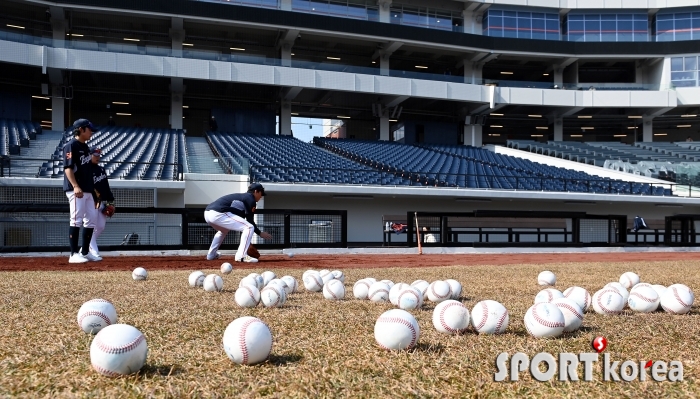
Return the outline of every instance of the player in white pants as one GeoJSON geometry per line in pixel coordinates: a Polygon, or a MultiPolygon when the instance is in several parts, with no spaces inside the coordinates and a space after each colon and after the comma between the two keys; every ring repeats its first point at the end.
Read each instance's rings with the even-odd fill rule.
{"type": "Polygon", "coordinates": [[[254,232],[264,239],[272,239],[271,235],[258,229],[254,221],[254,215],[256,204],[265,194],[263,186],[258,183],[252,183],[248,188],[248,192],[241,194],[230,194],[217,199],[206,208],[204,215],[205,221],[217,231],[213,239],[207,255],[207,260],[214,260],[220,257],[218,250],[229,231],[240,231],[241,235],[239,246],[235,256],[235,261],[255,263],[259,260],[246,255],[254,232]]]}
{"type": "Polygon", "coordinates": [[[96,208],[93,234],[91,239],[89,253],[96,257],[101,258],[99,252],[99,248],[97,244],[97,240],[104,230],[106,224],[107,218],[112,216],[114,211],[114,203],[115,199],[110,187],[108,178],[105,169],[99,163],[102,152],[100,148],[96,148],[91,151],[91,165],[93,166],[92,173],[94,185],[94,207],[96,208]]]}

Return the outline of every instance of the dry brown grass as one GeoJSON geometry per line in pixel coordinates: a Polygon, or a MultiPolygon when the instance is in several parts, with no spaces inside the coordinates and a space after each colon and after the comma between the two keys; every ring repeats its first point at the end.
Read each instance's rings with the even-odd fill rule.
{"type": "MultiPolygon", "coordinates": [[[[493,299],[504,303],[512,316],[505,336],[480,336],[471,332],[462,336],[448,336],[437,333],[431,324],[432,304],[414,313],[422,329],[418,347],[408,352],[386,352],[378,348],[372,335],[375,319],[391,306],[350,299],[340,302],[325,301],[320,293],[303,292],[292,295],[283,309],[240,309],[233,303],[233,291],[239,279],[251,271],[237,271],[225,277],[224,292],[217,294],[187,287],[187,271],[151,271],[147,282],[133,282],[129,272],[28,272],[2,273],[0,284],[0,396],[41,397],[250,397],[263,396],[290,397],[589,397],[678,397],[699,396],[697,380],[700,353],[697,339],[700,329],[697,306],[688,316],[672,316],[664,313],[638,314],[627,311],[617,318],[587,313],[581,331],[559,339],[545,340],[527,336],[521,319],[540,288],[535,284],[537,273],[545,268],[554,271],[558,277],[557,289],[579,284],[593,292],[626,271],[637,271],[644,281],[667,285],[681,281],[693,288],[700,287],[700,275],[695,261],[644,263],[575,263],[558,265],[480,266],[409,269],[346,270],[348,298],[352,298],[352,282],[368,276],[406,282],[454,278],[464,285],[462,301],[470,308],[481,299],[493,299]],[[598,334],[608,337],[608,351],[615,360],[683,360],[686,380],[680,383],[635,382],[629,383],[603,383],[600,362],[595,365],[594,382],[562,383],[539,383],[523,372],[521,381],[513,383],[494,383],[494,360],[499,352],[549,353],[590,351],[590,340],[598,334]],[[119,322],[134,325],[145,334],[150,349],[146,365],[138,375],[114,379],[100,376],[90,368],[89,347],[92,337],[83,333],[75,322],[77,310],[84,301],[99,297],[111,300],[118,310],[119,322]],[[270,326],[275,340],[269,362],[256,366],[237,366],[226,357],[220,340],[229,321],[244,315],[258,316],[270,326]]],[[[300,279],[303,270],[283,271],[300,279]]]]}

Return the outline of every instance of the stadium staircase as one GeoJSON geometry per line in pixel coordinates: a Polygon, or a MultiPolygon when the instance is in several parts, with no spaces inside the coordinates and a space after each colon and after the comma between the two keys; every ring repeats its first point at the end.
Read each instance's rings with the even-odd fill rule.
{"type": "Polygon", "coordinates": [[[227,172],[219,161],[219,160],[213,152],[206,138],[204,137],[189,137],[186,141],[186,157],[189,168],[189,173],[216,174],[225,174],[227,172]]]}

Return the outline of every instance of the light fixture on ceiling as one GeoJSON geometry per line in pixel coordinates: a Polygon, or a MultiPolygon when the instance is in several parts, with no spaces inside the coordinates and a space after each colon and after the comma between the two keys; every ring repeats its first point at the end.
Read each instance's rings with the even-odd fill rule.
{"type": "Polygon", "coordinates": [[[52,121],[43,121],[42,119],[41,123],[50,124],[52,124],[52,121]]]}
{"type": "Polygon", "coordinates": [[[579,119],[590,119],[593,117],[589,115],[580,115],[576,117],[579,119]]]}
{"type": "Polygon", "coordinates": [[[689,128],[693,125],[677,125],[677,128],[689,128]]]}
{"type": "Polygon", "coordinates": [[[667,133],[654,133],[654,136],[667,136],[667,133]]]}
{"type": "Polygon", "coordinates": [[[349,119],[352,117],[348,116],[337,116],[337,118],[344,119],[349,119]]]}
{"type": "Polygon", "coordinates": [[[416,65],[415,68],[422,69],[429,69],[427,68],[429,67],[425,66],[416,65]]]}
{"type": "Polygon", "coordinates": [[[531,137],[543,137],[543,135],[539,134],[532,134],[531,137]]]}
{"type": "Polygon", "coordinates": [[[189,106],[185,105],[184,104],[182,108],[186,108],[185,109],[189,108],[189,106]]]}
{"type": "Polygon", "coordinates": [[[125,116],[130,116],[133,114],[129,113],[116,113],[116,115],[125,116]]]}
{"type": "Polygon", "coordinates": [[[300,114],[296,113],[291,113],[292,116],[297,116],[300,114]]]}
{"type": "Polygon", "coordinates": [[[583,137],[583,135],[579,134],[571,134],[570,137],[583,137]]]}
{"type": "Polygon", "coordinates": [[[548,127],[546,126],[539,126],[535,128],[538,130],[548,130],[548,127]]]}
{"type": "Polygon", "coordinates": [[[616,134],[618,135],[614,135],[614,137],[625,137],[628,135],[624,134],[616,134]]]}
{"type": "Polygon", "coordinates": [[[543,115],[531,114],[529,115],[528,116],[528,117],[537,118],[541,118],[542,116],[543,115]]]}
{"type": "Polygon", "coordinates": [[[494,134],[487,134],[490,136],[500,137],[500,134],[496,133],[492,133],[494,134]]]}
{"type": "Polygon", "coordinates": [[[504,114],[498,113],[490,113],[490,116],[504,116],[504,114]]]}
{"type": "Polygon", "coordinates": [[[638,128],[635,126],[631,126],[627,127],[628,130],[632,130],[638,128]]]}
{"type": "Polygon", "coordinates": [[[644,118],[640,115],[630,115],[629,114],[628,119],[641,119],[644,118]]]}
{"type": "Polygon", "coordinates": [[[549,76],[549,73],[543,73],[543,76],[549,76]]]}
{"type": "Polygon", "coordinates": [[[398,122],[398,120],[396,119],[391,119],[388,121],[393,122],[398,122]]]}
{"type": "Polygon", "coordinates": [[[129,103],[127,102],[121,102],[113,101],[112,104],[121,105],[129,105],[129,103]]]}
{"type": "Polygon", "coordinates": [[[507,71],[501,71],[500,74],[505,75],[513,75],[513,72],[507,71]]]}
{"type": "Polygon", "coordinates": [[[6,24],[7,27],[15,28],[20,29],[25,29],[25,27],[23,26],[14,25],[10,24],[6,24]]]}
{"type": "Polygon", "coordinates": [[[592,127],[581,127],[581,130],[593,130],[596,128],[592,127]]]}
{"type": "Polygon", "coordinates": [[[239,48],[231,47],[230,50],[239,51],[245,51],[245,49],[243,48],[239,48]]]}
{"type": "Polygon", "coordinates": [[[680,116],[685,118],[688,117],[697,117],[697,115],[695,114],[684,114],[682,115],[680,116]]]}
{"type": "Polygon", "coordinates": [[[47,108],[46,111],[52,111],[52,108],[47,108]]]}
{"type": "Polygon", "coordinates": [[[42,96],[38,96],[33,95],[33,96],[30,97],[37,99],[45,99],[47,100],[51,98],[49,97],[42,96]]]}
{"type": "Polygon", "coordinates": [[[501,125],[490,125],[491,128],[503,128],[503,126],[501,125]]]}
{"type": "Polygon", "coordinates": [[[129,38],[125,38],[122,40],[129,41],[140,42],[140,39],[129,38]]]}
{"type": "Polygon", "coordinates": [[[334,57],[329,56],[325,57],[329,60],[340,60],[342,59],[338,57],[334,57]]]}
{"type": "Polygon", "coordinates": [[[189,43],[182,43],[183,46],[194,46],[193,44],[189,43]]]}
{"type": "Polygon", "coordinates": [[[84,35],[80,34],[70,34],[70,36],[75,37],[84,37],[84,35]]]}

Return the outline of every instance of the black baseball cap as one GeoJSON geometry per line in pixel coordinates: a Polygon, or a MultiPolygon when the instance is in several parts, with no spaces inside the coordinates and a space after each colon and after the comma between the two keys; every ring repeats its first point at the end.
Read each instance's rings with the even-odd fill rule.
{"type": "Polygon", "coordinates": [[[260,191],[262,194],[262,196],[265,196],[265,190],[263,186],[259,183],[253,183],[248,186],[248,191],[249,193],[253,193],[255,191],[260,191]]]}
{"type": "Polygon", "coordinates": [[[97,132],[100,130],[92,124],[89,120],[85,119],[79,119],[74,122],[73,126],[73,130],[76,131],[80,128],[86,127],[90,128],[93,132],[97,132]]]}
{"type": "Polygon", "coordinates": [[[101,157],[102,153],[101,149],[99,148],[95,148],[91,150],[91,155],[94,156],[101,157]]]}

